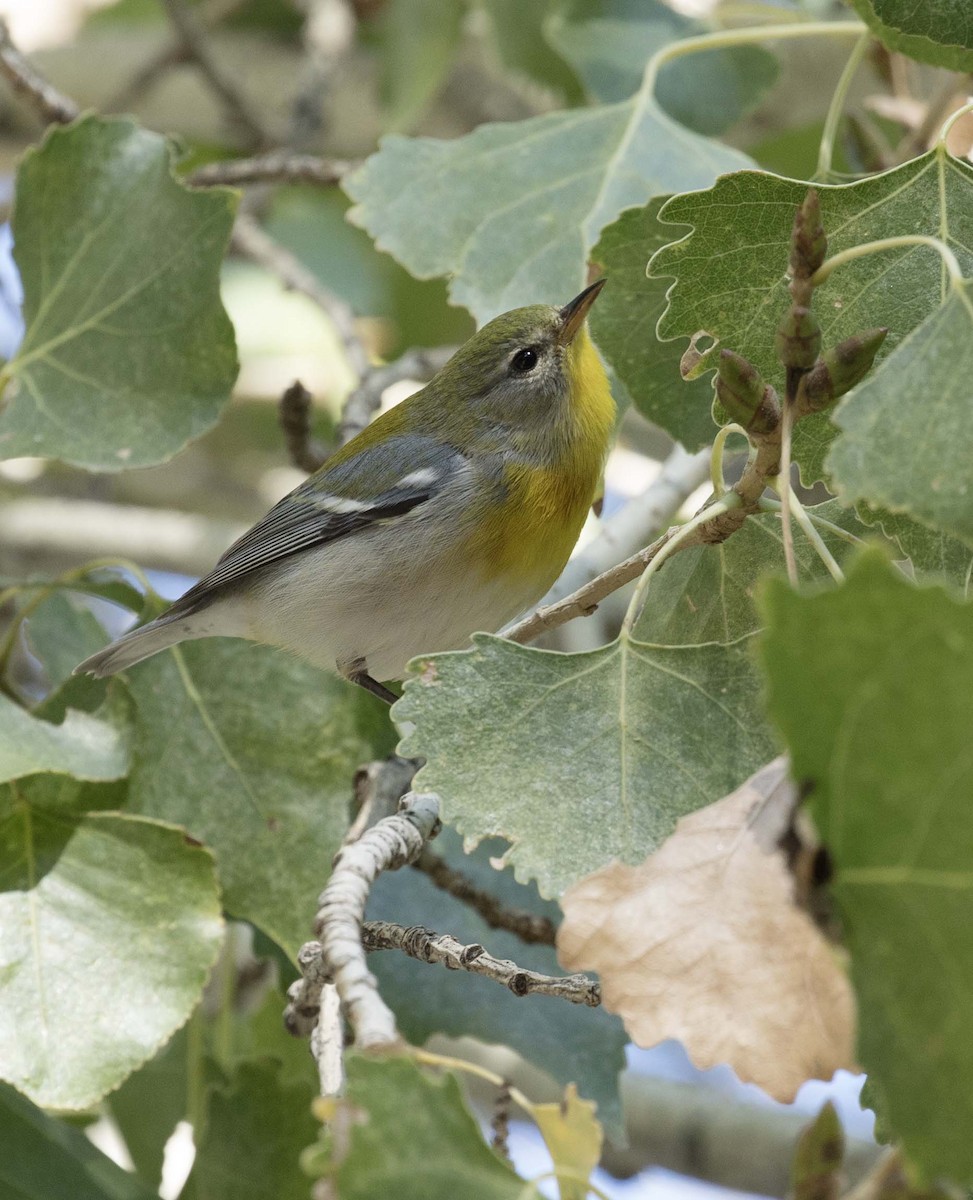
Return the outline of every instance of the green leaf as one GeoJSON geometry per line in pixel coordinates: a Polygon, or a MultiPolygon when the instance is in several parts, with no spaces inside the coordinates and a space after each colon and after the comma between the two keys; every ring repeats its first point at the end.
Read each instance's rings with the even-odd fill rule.
{"type": "Polygon", "coordinates": [[[347,1100],[365,1114],[365,1121],[351,1125],[348,1151],[336,1171],[337,1192],[343,1200],[374,1200],[378,1197],[394,1197],[398,1200],[453,1200],[457,1197],[474,1197],[478,1200],[522,1200],[525,1183],[485,1144],[477,1124],[465,1106],[456,1080],[451,1074],[434,1079],[405,1058],[371,1062],[357,1055],[347,1058],[347,1100]]]}
{"type": "MultiPolygon", "coordinates": [[[[741,529],[720,545],[690,547],[674,556],[652,581],[638,627],[639,636],[649,642],[675,646],[709,642],[730,643],[758,630],[762,624],[753,599],[758,581],[770,573],[784,574],[784,557],[780,516],[773,513],[749,517],[741,529]]],[[[827,569],[801,530],[795,524],[794,533],[795,556],[802,582],[830,579],[827,569]]],[[[871,532],[836,501],[806,508],[809,514],[851,528],[857,536],[866,538],[871,532]]],[[[846,540],[826,529],[818,529],[823,540],[840,565],[853,547],[846,540]]]]}
{"type": "Polygon", "coordinates": [[[826,466],[839,493],[849,503],[859,499],[909,517],[973,545],[973,498],[969,486],[969,467],[973,450],[973,431],[969,417],[973,388],[973,286],[959,285],[951,289],[946,302],[889,355],[880,368],[847,396],[833,416],[842,433],[830,451],[826,466]]]}
{"type": "Polygon", "coordinates": [[[18,172],[14,218],[15,256],[24,285],[26,332],[17,355],[0,374],[8,389],[0,415],[0,458],[42,454],[95,470],[112,471],[162,462],[214,424],[235,380],[237,364],[233,332],[219,298],[219,271],[233,219],[236,198],[227,190],[191,191],[172,178],[170,149],[163,137],[140,129],[130,120],[86,116],[69,126],[51,129],[39,148],[28,150],[18,172]]]}
{"type": "Polygon", "coordinates": [[[603,269],[608,281],[590,315],[591,334],[641,413],[691,450],[710,443],[716,431],[712,414],[713,389],[710,380],[681,381],[679,362],[683,347],[674,341],[662,342],[656,337],[656,326],[665,309],[669,282],[646,276],[646,265],[654,252],[673,240],[673,226],[659,221],[658,212],[669,197],[659,197],[640,209],[630,209],[604,230],[590,258],[603,269]]]}
{"type": "Polygon", "coordinates": [[[968,589],[973,565],[973,551],[961,542],[947,535],[918,523],[901,514],[895,514],[860,503],[856,508],[863,521],[882,530],[912,563],[917,577],[926,581],[947,580],[959,586],[965,594],[968,589]]]}
{"type": "MultiPolygon", "coordinates": [[[[397,952],[371,953],[368,966],[378,980],[381,994],[394,1010],[400,1030],[409,1041],[420,1046],[437,1033],[508,1045],[563,1086],[576,1081],[584,1096],[597,1102],[600,1118],[614,1137],[622,1138],[623,1128],[618,1081],[625,1064],[626,1035],[619,1019],[602,1008],[590,1009],[535,995],[529,1005],[489,979],[429,966],[397,952]]],[[[553,947],[525,944],[515,934],[490,928],[473,908],[435,887],[425,874],[414,870],[382,874],[373,886],[367,916],[371,919],[389,920],[406,926],[420,925],[447,932],[465,944],[482,943],[498,958],[509,958],[526,968],[551,975],[563,974],[553,947]]],[[[536,887],[517,884],[510,869],[498,871],[490,863],[507,849],[505,843],[492,839],[481,844],[473,854],[465,855],[457,835],[446,827],[434,843],[433,849],[477,887],[498,897],[506,908],[525,910],[560,922],[559,906],[538,896],[536,887]]]]}
{"type": "Polygon", "coordinates": [[[791,1175],[791,1194],[795,1200],[837,1200],[841,1189],[841,1172],[845,1151],[845,1139],[840,1120],[832,1102],[828,1101],[822,1107],[816,1118],[801,1134],[796,1146],[791,1175]]]}
{"type": "MultiPolygon", "coordinates": [[[[575,68],[591,98],[607,104],[626,99],[641,87],[647,63],[656,52],[679,38],[703,31],[703,27],[676,14],[657,0],[569,0],[553,10],[545,25],[548,39],[575,68]]],[[[657,97],[660,106],[674,119],[697,132],[712,136],[722,133],[759,100],[777,77],[777,62],[773,55],[757,45],[708,51],[664,64],[659,74],[657,97]]]]}
{"type": "MultiPolygon", "coordinates": [[[[674,197],[662,211],[663,220],[693,225],[693,233],[659,251],[650,262],[653,276],[677,278],[658,329],[660,338],[687,338],[704,329],[717,341],[704,355],[700,370],[715,368],[720,348],[731,348],[747,357],[767,380],[783,390],[783,375],[774,350],[774,333],[789,301],[785,276],[794,211],[806,194],[806,184],[765,174],[741,173],[722,178],[709,191],[674,197]]],[[[848,186],[817,186],[830,253],[881,238],[916,233],[945,238],[966,271],[973,269],[973,168],[952,157],[941,146],[899,168],[848,186]]],[[[911,246],[862,257],[838,269],[816,294],[814,309],[828,347],[868,327],[887,326],[891,330],[881,354],[887,355],[913,330],[940,307],[945,294],[941,258],[930,247],[911,246]]],[[[802,420],[795,431],[795,453],[807,483],[824,476],[824,458],[835,431],[825,415],[802,420]]],[[[636,310],[629,317],[630,327],[639,318],[636,310]]]]}
{"type": "Polygon", "coordinates": [[[27,620],[26,631],[31,650],[42,666],[50,689],[55,691],[68,681],[77,664],[104,645],[104,630],[83,599],[65,589],[60,589],[51,595],[32,612],[27,620]]]}
{"type": "Polygon", "coordinates": [[[465,6],[463,0],[389,0],[381,7],[374,35],[381,52],[380,82],[387,127],[396,130],[408,129],[418,120],[444,84],[459,45],[465,6]]]}
{"type": "Polygon", "coordinates": [[[278,1063],[266,1061],[241,1065],[225,1086],[210,1090],[202,1135],[193,1169],[194,1184],[200,1196],[211,1200],[308,1200],[310,1182],[298,1163],[301,1152],[313,1142],[319,1129],[310,1109],[315,1087],[309,1082],[282,1082],[278,1063]]]}
{"type": "Polygon", "coordinates": [[[473,649],[414,660],[403,698],[393,708],[396,723],[416,726],[401,743],[400,753],[426,759],[415,786],[441,795],[445,818],[473,844],[488,836],[502,836],[513,844],[507,856],[521,882],[536,877],[542,895],[555,895],[613,858],[639,863],[673,831],[678,818],[723,796],[775,754],[775,746],[756,704],[759,684],[746,640],[728,645],[655,646],[623,633],[618,640],[594,652],[568,655],[526,648],[486,634],[473,635],[473,649]]]}
{"type": "Polygon", "coordinates": [[[582,103],[584,96],[578,78],[547,35],[549,3],[545,0],[533,0],[527,3],[522,0],[480,0],[490,17],[491,31],[501,59],[509,71],[535,81],[560,96],[567,105],[582,103]]]}
{"type": "Polygon", "coordinates": [[[154,1189],[158,1188],[161,1178],[165,1146],[179,1121],[186,1115],[189,1092],[187,1065],[187,1034],[184,1026],[156,1056],[127,1078],[123,1084],[107,1098],[109,1110],[118,1127],[139,1177],[154,1189]]]}
{"type": "Polygon", "coordinates": [[[130,688],[137,709],[129,808],[179,824],[214,851],[227,910],[254,922],[293,956],[307,937],[317,894],[327,880],[332,858],[347,827],[352,774],[358,766],[390,748],[384,706],[358,689],[276,650],[235,639],[206,639],[157,656],[129,672],[130,688]]]}
{"type": "Polygon", "coordinates": [[[973,15],[966,0],[924,0],[920,5],[911,0],[852,0],[854,7],[872,31],[888,48],[918,60],[956,71],[973,71],[973,15]]]}
{"type": "Polygon", "coordinates": [[[145,1187],[132,1175],[121,1168],[94,1146],[82,1130],[46,1114],[8,1086],[0,1083],[0,1193],[8,1200],[58,1200],[69,1197],[73,1200],[157,1200],[157,1193],[145,1187]]]}
{"type": "Polygon", "coordinates": [[[831,891],[840,916],[858,1002],[860,1063],[879,1089],[892,1130],[916,1164],[930,1176],[944,1175],[965,1186],[973,1182],[973,1100],[969,1086],[973,1063],[973,881],[968,850],[973,838],[973,756],[969,755],[973,707],[969,683],[973,669],[973,609],[940,589],[911,586],[878,550],[863,552],[842,587],[820,595],[802,596],[776,580],[767,584],[762,603],[769,627],[761,651],[770,686],[769,708],[790,749],[795,777],[812,785],[812,814],[835,867],[831,891]]]}
{"type": "Polygon", "coordinates": [[[586,255],[602,231],[623,209],[662,194],[708,185],[718,174],[750,163],[741,153],[711,142],[681,127],[660,110],[648,85],[629,101],[609,106],[554,113],[515,123],[482,125],[469,135],[450,141],[386,137],[380,150],[343,183],[356,205],[348,215],[419,278],[451,275],[451,300],[468,308],[480,320],[530,301],[564,304],[584,283],[586,255]]]}
{"type": "Polygon", "coordinates": [[[187,1018],[197,1002],[222,938],[219,898],[210,854],[188,843],[182,830],[130,816],[99,813],[75,820],[32,806],[30,780],[0,793],[0,839],[6,864],[0,896],[0,1054],[2,1076],[42,1106],[82,1110],[97,1102],[158,1049],[187,1018]]]}
{"type": "Polygon", "coordinates": [[[71,775],[79,779],[101,781],[118,779],[127,774],[129,766],[129,730],[122,724],[121,705],[114,704],[100,717],[69,709],[60,725],[36,717],[0,692],[0,783],[26,776],[46,772],[71,775]]]}

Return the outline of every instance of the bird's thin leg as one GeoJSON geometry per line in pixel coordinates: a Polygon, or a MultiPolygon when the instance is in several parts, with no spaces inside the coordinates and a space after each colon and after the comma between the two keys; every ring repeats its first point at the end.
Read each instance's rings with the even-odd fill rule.
{"type": "Polygon", "coordinates": [[[343,677],[384,701],[390,705],[394,704],[399,697],[393,692],[368,674],[366,661],[361,658],[347,664],[337,664],[339,672],[343,677]]]}

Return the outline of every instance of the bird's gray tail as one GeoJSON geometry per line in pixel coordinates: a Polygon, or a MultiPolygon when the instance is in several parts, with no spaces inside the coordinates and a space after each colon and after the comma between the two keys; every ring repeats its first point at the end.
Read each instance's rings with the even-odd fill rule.
{"type": "Polygon", "coordinates": [[[74,674],[86,673],[99,678],[113,675],[187,638],[187,632],[177,616],[169,613],[124,635],[103,649],[87,658],[74,669],[74,674]]]}

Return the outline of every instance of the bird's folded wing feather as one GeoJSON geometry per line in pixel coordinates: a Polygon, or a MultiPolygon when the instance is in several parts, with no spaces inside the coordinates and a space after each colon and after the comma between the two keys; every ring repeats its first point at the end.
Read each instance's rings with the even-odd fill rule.
{"type": "Polygon", "coordinates": [[[343,459],[333,468],[325,467],[298,487],[227,549],[212,571],[184,595],[176,606],[183,611],[193,608],[217,591],[237,582],[250,573],[296,553],[337,540],[375,524],[396,518],[429,501],[454,476],[468,467],[466,458],[453,448],[431,438],[407,435],[390,438],[378,445],[364,448],[358,455],[343,459]],[[362,495],[362,479],[370,481],[372,495],[362,495]]]}

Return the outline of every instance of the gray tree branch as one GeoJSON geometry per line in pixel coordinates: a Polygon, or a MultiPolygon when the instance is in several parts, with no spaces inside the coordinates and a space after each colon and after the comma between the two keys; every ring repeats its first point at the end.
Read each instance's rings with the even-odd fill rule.
{"type": "Polygon", "coordinates": [[[0,19],[0,72],[15,92],[26,100],[45,123],[69,123],[79,115],[79,107],[73,100],[60,92],[41,75],[12,42],[6,22],[0,19]]]}

